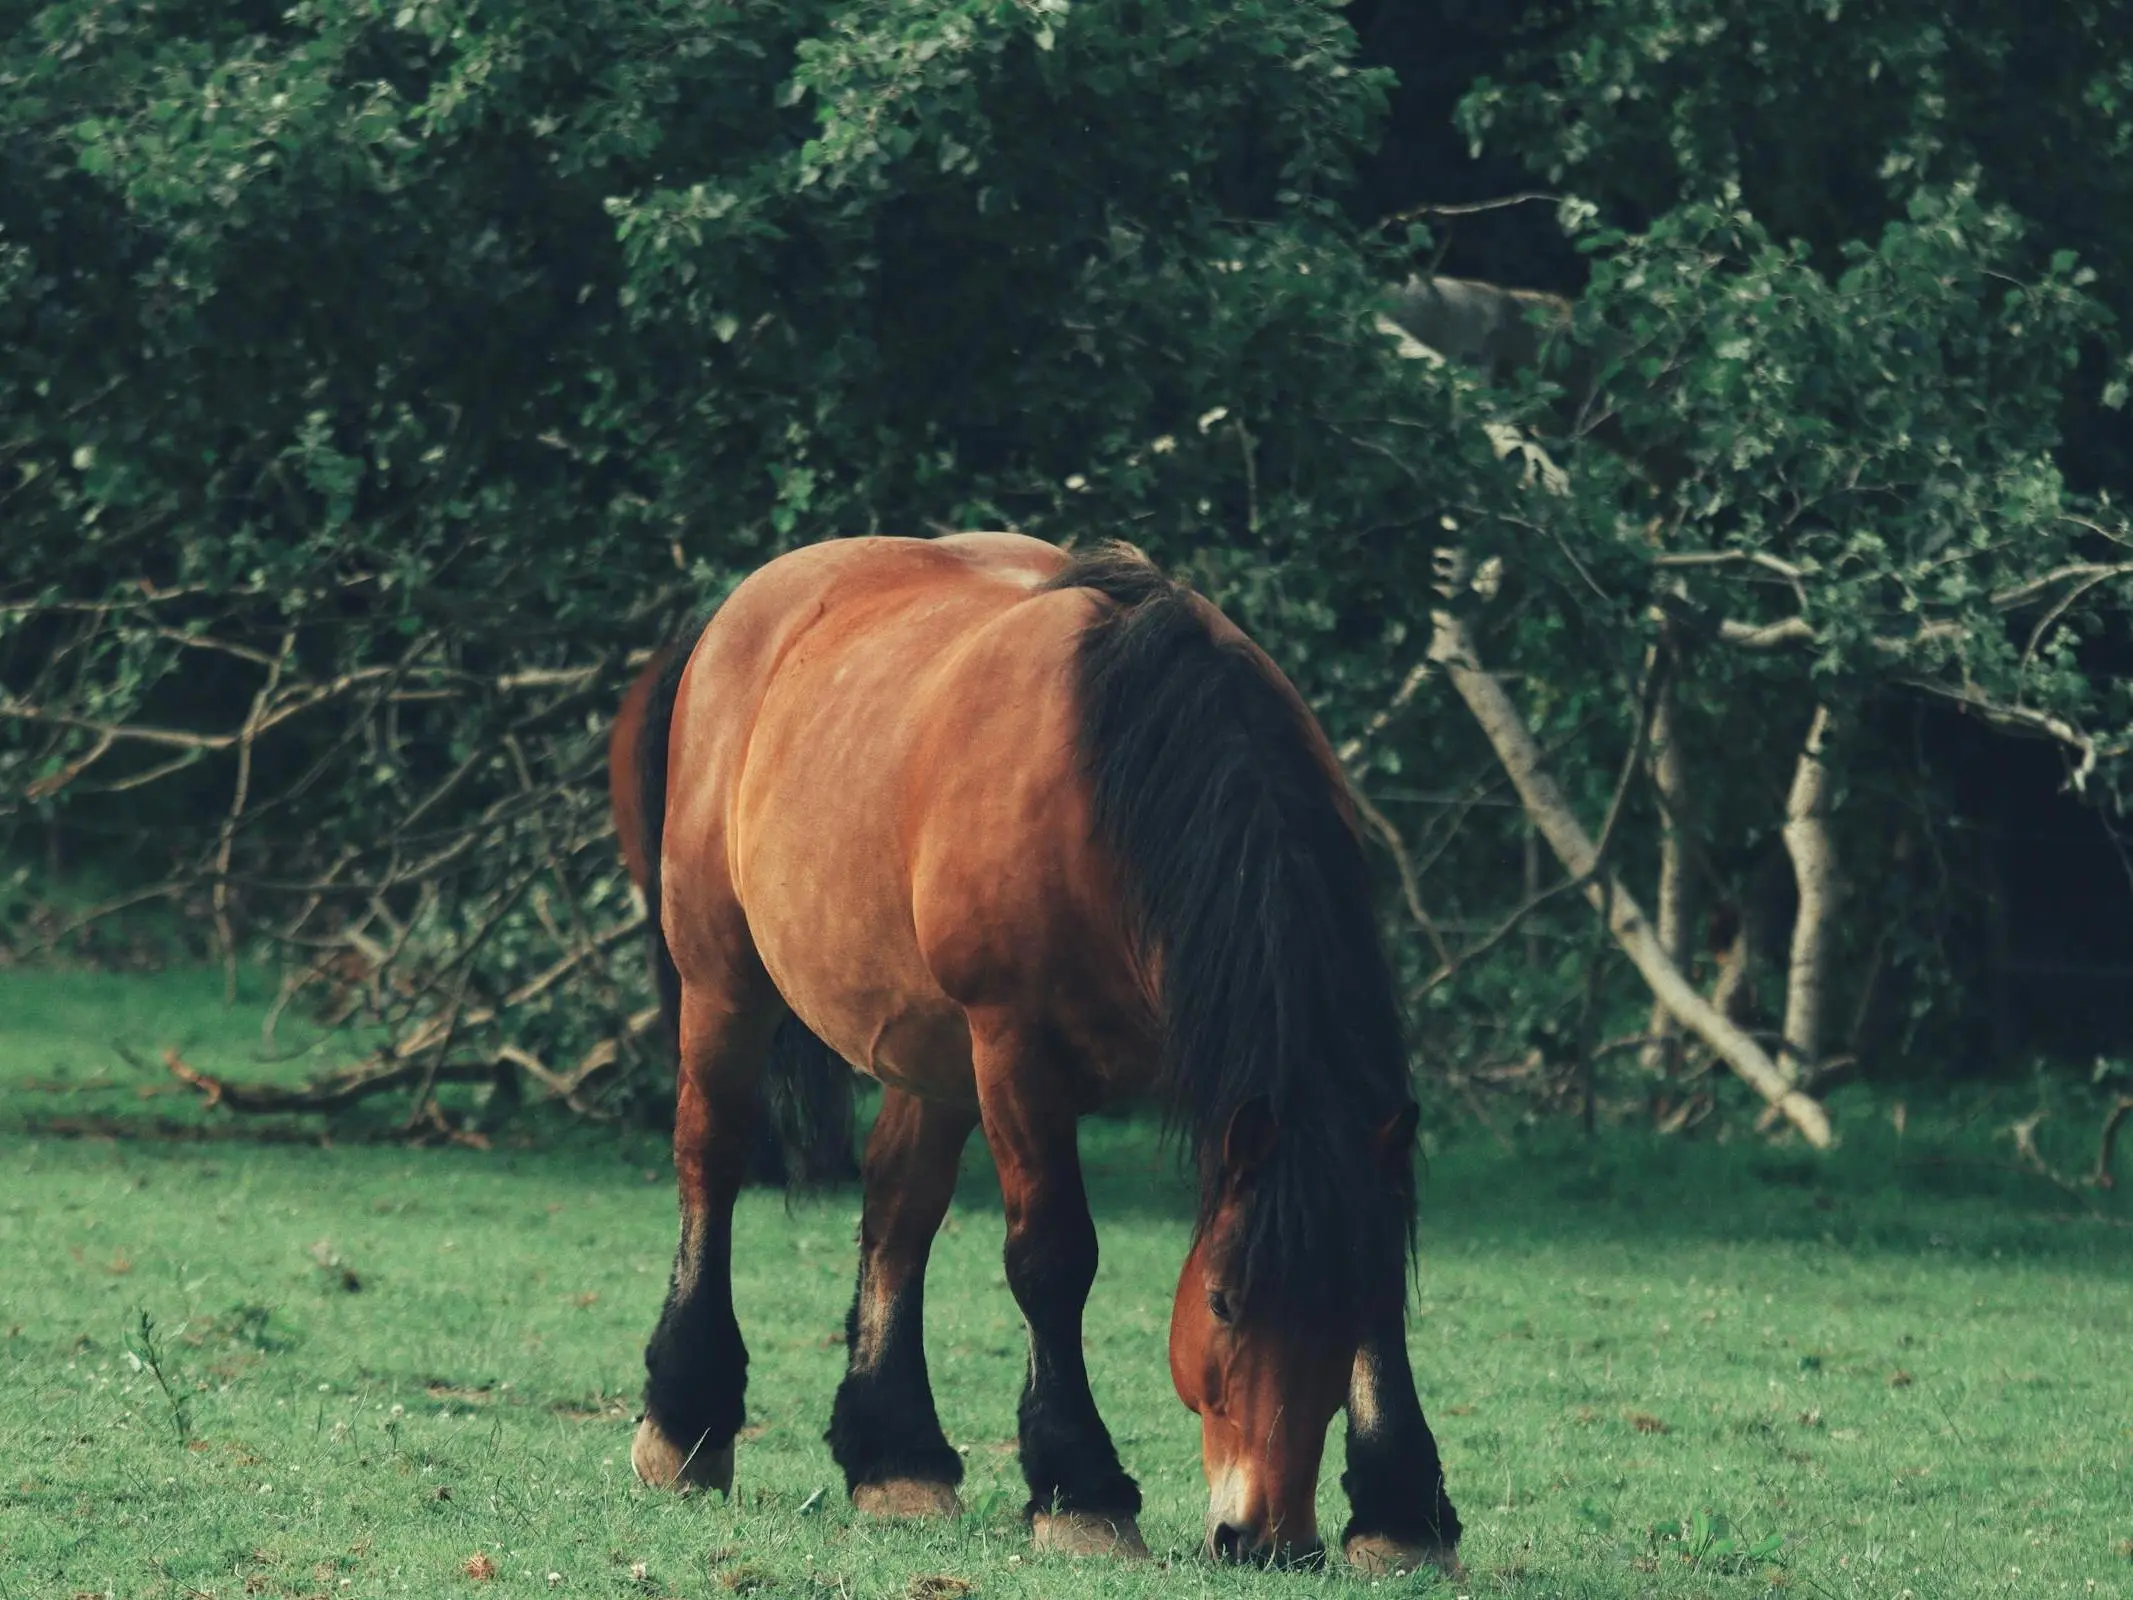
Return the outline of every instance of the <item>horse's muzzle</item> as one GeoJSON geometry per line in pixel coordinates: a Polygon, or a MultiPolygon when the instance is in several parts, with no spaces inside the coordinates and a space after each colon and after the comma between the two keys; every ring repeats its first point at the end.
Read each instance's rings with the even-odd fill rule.
{"type": "Polygon", "coordinates": [[[1325,1565],[1324,1545],[1315,1539],[1307,1543],[1284,1543],[1258,1539],[1250,1530],[1223,1522],[1211,1530],[1206,1543],[1206,1552],[1216,1560],[1285,1569],[1316,1569],[1325,1565]]]}

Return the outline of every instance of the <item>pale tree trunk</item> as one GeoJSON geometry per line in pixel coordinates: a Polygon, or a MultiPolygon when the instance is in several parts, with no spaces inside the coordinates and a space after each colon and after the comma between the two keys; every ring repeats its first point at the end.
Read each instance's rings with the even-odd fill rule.
{"type": "MultiPolygon", "coordinates": [[[[1656,899],[1657,939],[1668,959],[1686,974],[1691,913],[1685,843],[1686,767],[1678,738],[1673,684],[1663,681],[1654,704],[1649,738],[1653,780],[1660,800],[1660,860],[1656,899]]],[[[1670,1078],[1679,1074],[1681,1051],[1680,1023],[1666,1005],[1654,1000],[1640,1062],[1647,1075],[1670,1078]]]]}
{"type": "MultiPolygon", "coordinates": [[[[1586,897],[1605,917],[1608,931],[1643,976],[1655,996],[1744,1081],[1797,1127],[1810,1144],[1825,1149],[1831,1141],[1830,1123],[1823,1108],[1784,1077],[1765,1052],[1695,989],[1661,946],[1652,925],[1627,891],[1603,867],[1599,852],[1545,766],[1542,750],[1500,682],[1480,665],[1462,621],[1449,605],[1435,612],[1431,657],[1445,667],[1448,679],[1474,716],[1512,781],[1534,825],[1573,878],[1583,880],[1586,897]]],[[[1464,586],[1460,561],[1453,555],[1446,564],[1448,592],[1456,595],[1464,586]]]]}
{"type": "Polygon", "coordinates": [[[1783,839],[1793,864],[1799,903],[1792,935],[1780,1064],[1790,1082],[1810,1078],[1820,1059],[1835,913],[1843,891],[1829,829],[1830,785],[1825,755],[1833,721],[1828,706],[1817,705],[1802,749],[1787,800],[1783,839]]]}

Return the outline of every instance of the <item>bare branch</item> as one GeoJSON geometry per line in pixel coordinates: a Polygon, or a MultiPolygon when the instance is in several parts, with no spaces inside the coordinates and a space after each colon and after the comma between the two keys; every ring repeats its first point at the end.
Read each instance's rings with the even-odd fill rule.
{"type": "Polygon", "coordinates": [[[1567,894],[1586,890],[1588,880],[1581,878],[1567,878],[1529,896],[1481,939],[1442,965],[1413,992],[1411,998],[1417,1000],[1425,998],[1468,966],[1490,954],[1512,936],[1531,915],[1567,894]]]}
{"type": "Polygon", "coordinates": [[[1951,686],[1920,677],[1906,676],[1897,680],[1906,686],[1953,703],[2006,730],[2031,733],[2058,741],[2080,757],[2069,782],[2076,793],[2085,792],[2086,783],[2101,758],[2125,753],[2122,745],[2099,747],[2093,738],[2056,716],[2022,707],[2008,706],[1991,701],[1969,686],[1951,686]]]}
{"type": "Polygon", "coordinates": [[[1812,644],[1818,641],[1818,633],[1803,617],[1794,616],[1769,624],[1757,625],[1724,618],[1718,625],[1718,636],[1723,642],[1748,651],[1766,651],[1779,649],[1796,644],[1812,644]]]}
{"type": "Polygon", "coordinates": [[[1425,657],[1411,668],[1387,704],[1374,713],[1360,733],[1343,742],[1336,752],[1339,761],[1345,767],[1352,766],[1372,741],[1379,737],[1433,675],[1433,665],[1425,657]]]}
{"type": "Polygon", "coordinates": [[[1352,780],[1348,786],[1352,802],[1393,856],[1405,903],[1412,920],[1429,941],[1440,963],[1450,965],[1452,957],[1439,929],[1422,902],[1418,877],[1404,840],[1397,829],[1352,780]]]}
{"type": "Polygon", "coordinates": [[[215,924],[225,966],[225,1005],[234,1005],[238,981],[236,944],[229,917],[229,873],[236,828],[244,812],[250,788],[254,743],[296,642],[295,629],[284,632],[279,650],[270,662],[264,683],[255,696],[238,738],[238,765],[231,800],[221,827],[215,861],[212,901],[215,924]]]}
{"type": "MultiPolygon", "coordinates": [[[[405,1086],[423,1076],[425,1063],[376,1057],[316,1082],[296,1087],[234,1083],[204,1073],[184,1062],[175,1050],[165,1050],[162,1058],[173,1076],[202,1093],[210,1106],[224,1106],[234,1111],[261,1113],[319,1112],[340,1109],[374,1095],[405,1086]]],[[[491,1080],[496,1072],[492,1063],[456,1063],[434,1066],[434,1081],[466,1082],[491,1080]]]]}
{"type": "Polygon", "coordinates": [[[1464,217],[1484,214],[1532,203],[1560,204],[1563,197],[1555,194],[1535,191],[1518,193],[1483,201],[1460,203],[1429,203],[1412,206],[1388,215],[1379,223],[1380,227],[1432,217],[1464,217]]]}
{"type": "Polygon", "coordinates": [[[51,797],[68,786],[112,749],[116,742],[116,732],[107,730],[100,733],[88,751],[59,770],[28,785],[24,793],[27,798],[34,801],[51,797]]]}
{"type": "Polygon", "coordinates": [[[1653,558],[1655,566],[1666,569],[1705,567],[1748,564],[1765,569],[1796,583],[1802,581],[1807,574],[1803,568],[1762,551],[1721,550],[1716,551],[1662,552],[1653,558]]]}
{"type": "Polygon", "coordinates": [[[593,664],[574,668],[528,669],[500,676],[493,680],[495,689],[506,692],[543,688],[580,688],[597,681],[604,669],[600,664],[593,664]]]}
{"type": "Polygon", "coordinates": [[[1990,597],[1992,605],[2000,609],[2015,609],[2043,596],[2060,583],[2074,580],[2085,589],[2121,576],[2133,575],[2133,562],[2103,564],[2082,562],[2064,565],[2016,585],[1994,592],[1990,597]]]}

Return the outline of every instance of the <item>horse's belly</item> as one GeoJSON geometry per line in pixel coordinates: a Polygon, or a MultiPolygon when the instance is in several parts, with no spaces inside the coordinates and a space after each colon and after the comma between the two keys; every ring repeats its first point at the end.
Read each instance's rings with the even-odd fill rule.
{"type": "Polygon", "coordinates": [[[946,1002],[941,1007],[905,1005],[892,1010],[863,1007],[841,1007],[814,1018],[794,1007],[803,1022],[849,1063],[883,1083],[925,1099],[975,1105],[976,1097],[968,1025],[960,1009],[946,1002]]]}
{"type": "Polygon", "coordinates": [[[968,1024],[961,1009],[945,1001],[939,1006],[909,1007],[887,1018],[875,1031],[864,1069],[883,1082],[923,1098],[975,1104],[976,1096],[968,1024]]]}
{"type": "Polygon", "coordinates": [[[898,948],[896,939],[841,939],[842,928],[817,920],[812,939],[798,925],[810,919],[770,913],[758,923],[758,948],[772,981],[801,1021],[851,1065],[887,1084],[929,1099],[975,1103],[969,1028],[962,1008],[940,991],[913,948],[898,948]]]}

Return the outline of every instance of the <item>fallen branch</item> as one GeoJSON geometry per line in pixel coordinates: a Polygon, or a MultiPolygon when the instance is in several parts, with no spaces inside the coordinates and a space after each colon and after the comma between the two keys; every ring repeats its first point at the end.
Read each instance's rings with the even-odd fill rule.
{"type": "Polygon", "coordinates": [[[1485,214],[1529,203],[1561,204],[1563,196],[1545,192],[1527,191],[1482,201],[1458,203],[1425,203],[1405,208],[1382,219],[1378,226],[1384,227],[1431,217],[1461,217],[1485,214]]]}
{"type": "MultiPolygon", "coordinates": [[[[1483,730],[1538,828],[1572,878],[1584,880],[1585,896],[1606,919],[1608,930],[1661,1002],[1758,1094],[1778,1109],[1816,1148],[1828,1148],[1832,1136],[1827,1114],[1819,1104],[1790,1084],[1762,1048],[1707,1001],[1668,957],[1635,899],[1608,873],[1603,875],[1597,848],[1545,766],[1537,742],[1500,682],[1481,666],[1464,624],[1448,602],[1435,612],[1430,658],[1439,663],[1483,730]]],[[[1447,587],[1450,596],[1464,587],[1455,556],[1447,587]]]]}
{"type": "Polygon", "coordinates": [[[589,1078],[615,1065],[621,1058],[624,1039],[640,1037],[658,1023],[661,1013],[657,1006],[646,1008],[629,1019],[621,1037],[606,1037],[597,1042],[569,1073],[556,1073],[531,1052],[509,1043],[497,1051],[499,1060],[516,1066],[576,1112],[594,1114],[576,1099],[577,1092],[589,1078]]]}
{"type": "Polygon", "coordinates": [[[1747,564],[1764,568],[1796,584],[1805,576],[1803,568],[1766,552],[1739,550],[1661,552],[1653,558],[1655,566],[1664,569],[1696,568],[1747,564]]]}
{"type": "MultiPolygon", "coordinates": [[[[209,1106],[222,1106],[234,1111],[265,1114],[327,1111],[339,1109],[371,1096],[416,1083],[423,1078],[426,1062],[376,1057],[312,1083],[295,1086],[236,1083],[204,1073],[184,1062],[173,1048],[163,1051],[163,1060],[173,1076],[201,1093],[209,1106]]],[[[438,1064],[436,1082],[483,1082],[495,1078],[494,1062],[438,1064]]]]}
{"type": "Polygon", "coordinates": [[[2035,1140],[2035,1130],[2051,1113],[2042,1107],[2009,1127],[2022,1169],[2074,1194],[2088,1189],[2113,1190],[2116,1186],[2114,1167],[2117,1139],[2126,1122],[2133,1117],[2133,1096],[2120,1095],[2105,1116],[2094,1166],[2087,1176],[2076,1178],[2065,1175],[2045,1160],[2035,1140]]]}
{"type": "MultiPolygon", "coordinates": [[[[517,1069],[581,1115],[590,1112],[575,1096],[589,1079],[613,1067],[621,1058],[625,1041],[645,1034],[658,1022],[659,1010],[651,1006],[631,1017],[620,1035],[600,1039],[568,1073],[557,1073],[524,1048],[509,1044],[497,1048],[493,1059],[429,1062],[420,1047],[403,1055],[381,1052],[322,1078],[294,1086],[235,1082],[202,1071],[185,1062],[175,1049],[165,1049],[161,1057],[172,1076],[201,1094],[206,1104],[245,1113],[284,1114],[333,1111],[396,1089],[421,1084],[494,1082],[500,1065],[517,1069]]],[[[428,1112],[418,1108],[417,1120],[428,1112]]]]}
{"type": "Polygon", "coordinates": [[[2067,1177],[2049,1164],[2044,1158],[2035,1141],[2035,1130],[2050,1114],[2041,1108],[2011,1125],[2008,1130],[2015,1146],[2021,1170],[2043,1178],[2070,1193],[2079,1193],[2085,1186],[2081,1181],[2067,1177]]]}

